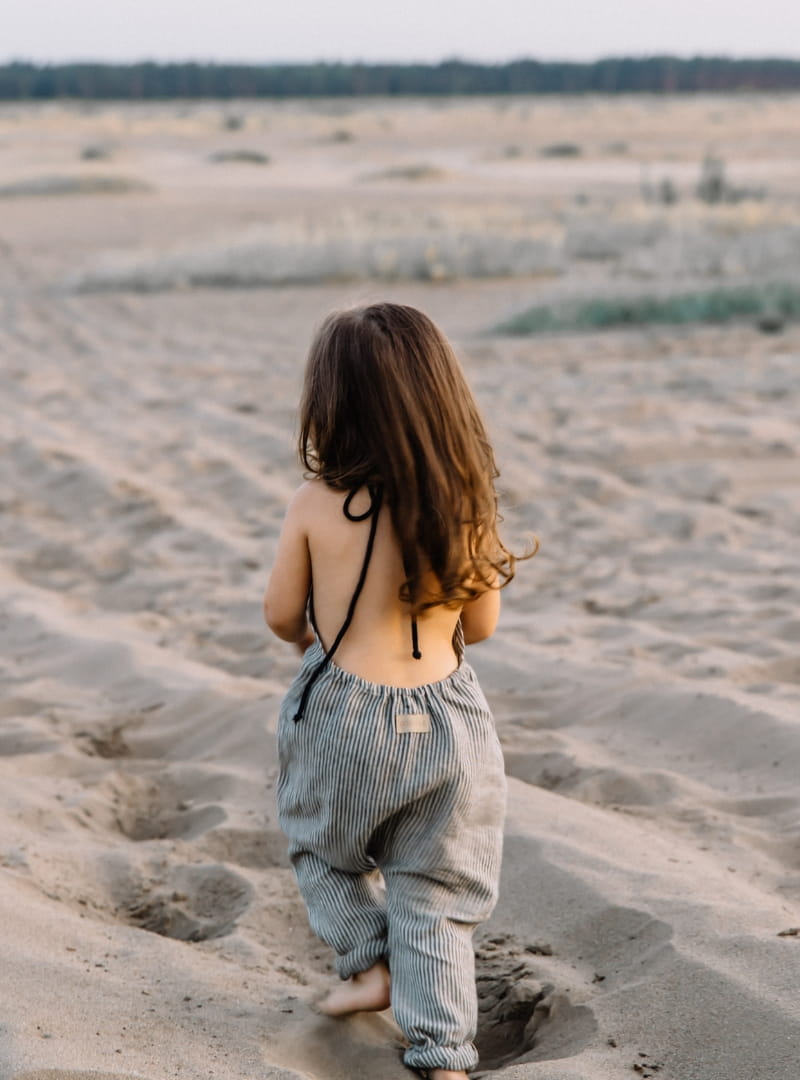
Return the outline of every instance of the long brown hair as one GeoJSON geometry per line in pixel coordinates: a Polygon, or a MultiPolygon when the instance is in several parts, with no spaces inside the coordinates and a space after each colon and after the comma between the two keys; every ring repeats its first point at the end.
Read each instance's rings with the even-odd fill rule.
{"type": "Polygon", "coordinates": [[[479,411],[451,345],[429,317],[412,307],[391,303],[381,303],[330,313],[321,326],[310,348],[300,409],[299,453],[307,470],[343,492],[367,485],[381,485],[401,549],[407,577],[400,595],[416,611],[439,604],[456,606],[476,597],[488,587],[502,587],[513,578],[516,559],[499,539],[497,499],[494,483],[499,471],[479,411]],[[435,576],[437,587],[431,590],[429,571],[435,576]]]}

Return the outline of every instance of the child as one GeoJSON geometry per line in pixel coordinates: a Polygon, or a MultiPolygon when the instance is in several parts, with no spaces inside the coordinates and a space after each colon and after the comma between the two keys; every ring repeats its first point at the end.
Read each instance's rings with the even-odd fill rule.
{"type": "Polygon", "coordinates": [[[297,491],[288,509],[264,601],[265,621],[276,635],[299,646],[302,665],[282,704],[279,720],[279,817],[314,932],[334,949],[341,983],[319,1006],[328,1015],[391,1008],[409,1043],[403,1061],[432,1080],[457,1080],[478,1062],[473,1040],[477,1019],[472,933],[496,903],[506,789],[502,754],[487,704],[462,648],[493,633],[499,613],[499,589],[513,578],[515,559],[498,539],[494,458],[479,413],[452,349],[430,319],[412,307],[383,303],[332,314],[322,325],[310,350],[300,411],[300,457],[313,477],[297,491]],[[376,882],[379,870],[385,883],[385,900],[376,882]]]}

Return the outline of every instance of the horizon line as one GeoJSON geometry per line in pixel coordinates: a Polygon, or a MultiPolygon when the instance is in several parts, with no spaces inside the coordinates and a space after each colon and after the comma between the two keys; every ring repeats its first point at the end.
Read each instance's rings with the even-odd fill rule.
{"type": "Polygon", "coordinates": [[[513,56],[506,59],[475,59],[462,55],[444,55],[437,59],[373,59],[332,57],[307,59],[250,59],[191,56],[185,57],[156,58],[146,55],[123,59],[113,59],[96,56],[39,59],[22,56],[0,57],[0,66],[5,67],[16,65],[50,66],[90,64],[121,67],[143,64],[152,64],[160,66],[196,64],[206,66],[270,67],[303,67],[321,65],[331,66],[398,67],[416,66],[431,67],[454,63],[483,67],[497,67],[521,63],[593,65],[613,61],[634,61],[675,60],[681,62],[701,60],[722,60],[734,63],[800,62],[800,55],[784,55],[765,53],[747,55],[731,52],[672,52],[645,51],[639,52],[601,54],[592,58],[573,58],[561,56],[542,57],[528,54],[513,56]]]}

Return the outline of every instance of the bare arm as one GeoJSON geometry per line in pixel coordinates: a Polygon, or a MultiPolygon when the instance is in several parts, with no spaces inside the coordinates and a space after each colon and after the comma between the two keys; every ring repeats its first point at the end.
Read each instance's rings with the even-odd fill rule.
{"type": "Polygon", "coordinates": [[[264,618],[271,631],[283,640],[295,643],[303,650],[310,644],[313,638],[307,619],[306,610],[311,580],[311,566],[305,522],[305,509],[308,496],[306,483],[298,490],[289,505],[279,539],[275,557],[263,601],[264,618]]]}
{"type": "Polygon", "coordinates": [[[496,627],[499,616],[501,603],[499,590],[491,588],[485,591],[475,599],[464,604],[461,613],[461,620],[466,645],[484,640],[492,635],[496,627]]]}

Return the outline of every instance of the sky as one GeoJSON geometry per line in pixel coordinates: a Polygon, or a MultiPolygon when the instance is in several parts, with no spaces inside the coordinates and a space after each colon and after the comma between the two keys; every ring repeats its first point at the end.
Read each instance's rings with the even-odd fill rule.
{"type": "Polygon", "coordinates": [[[141,59],[269,62],[274,61],[434,61],[453,57],[497,63],[524,56],[546,59],[588,60],[610,55],[697,54],[800,57],[800,2],[796,0],[541,0],[224,0],[212,4],[209,0],[0,0],[0,60],[62,61],[88,59],[122,62],[141,59]]]}

